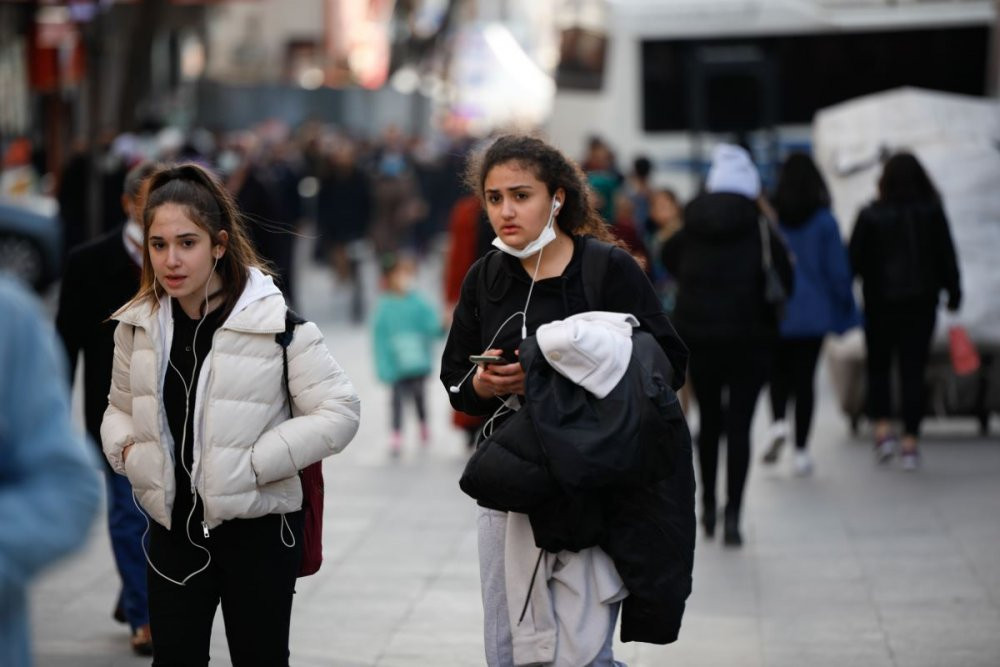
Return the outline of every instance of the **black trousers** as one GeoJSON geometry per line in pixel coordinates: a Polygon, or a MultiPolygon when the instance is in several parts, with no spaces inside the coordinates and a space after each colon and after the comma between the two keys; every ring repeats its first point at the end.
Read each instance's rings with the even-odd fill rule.
{"type": "Polygon", "coordinates": [[[924,409],[924,382],[931,342],[936,322],[937,303],[921,301],[901,303],[867,304],[865,330],[867,350],[868,409],[871,420],[888,419],[892,414],[891,389],[891,372],[893,361],[898,364],[901,394],[901,410],[905,435],[918,437],[924,409]]]}
{"type": "Polygon", "coordinates": [[[700,430],[698,436],[698,450],[703,499],[707,505],[714,506],[715,502],[719,442],[724,426],[727,439],[727,505],[738,513],[740,508],[749,465],[751,424],[759,394],[770,373],[773,345],[769,342],[758,342],[685,339],[690,351],[689,370],[700,412],[700,430]],[[728,403],[723,424],[722,397],[728,388],[728,403]]]}
{"type": "MultiPolygon", "coordinates": [[[[208,665],[211,631],[217,607],[221,603],[231,660],[234,667],[287,667],[289,659],[289,628],[294,586],[301,558],[303,520],[301,511],[286,515],[288,526],[283,526],[280,514],[251,519],[227,521],[211,531],[209,539],[204,538],[200,524],[191,528],[192,538],[211,552],[211,560],[207,568],[179,587],[148,567],[147,572],[154,667],[202,667],[208,665]],[[294,547],[285,546],[294,540],[294,547]]],[[[167,576],[179,581],[205,564],[208,554],[192,545],[185,536],[183,524],[170,532],[156,522],[151,522],[149,555],[153,565],[167,576]]]]}
{"type": "Polygon", "coordinates": [[[809,338],[780,339],[775,349],[774,362],[770,385],[770,396],[773,416],[775,420],[785,420],[786,406],[790,397],[794,395],[795,407],[795,447],[803,451],[806,447],[814,410],[814,380],[816,367],[823,341],[822,337],[809,338]]]}
{"type": "Polygon", "coordinates": [[[396,381],[392,386],[391,412],[392,428],[395,432],[402,428],[402,420],[403,402],[408,397],[412,398],[416,408],[418,419],[421,424],[426,423],[426,414],[424,389],[425,376],[407,378],[396,381]]]}

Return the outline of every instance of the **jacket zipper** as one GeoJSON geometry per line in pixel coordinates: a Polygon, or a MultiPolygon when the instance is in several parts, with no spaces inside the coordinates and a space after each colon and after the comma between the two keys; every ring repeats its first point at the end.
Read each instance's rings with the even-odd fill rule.
{"type": "MultiPolygon", "coordinates": [[[[199,445],[195,450],[198,454],[197,466],[193,464],[194,469],[191,480],[192,486],[192,494],[196,494],[197,490],[196,481],[202,471],[202,462],[205,446],[203,439],[198,436],[206,430],[208,414],[207,408],[203,410],[205,416],[201,424],[200,433],[195,434],[195,444],[199,445]]],[[[205,371],[207,365],[208,378],[206,382],[204,395],[200,397],[203,405],[207,406],[208,397],[210,394],[211,382],[213,378],[213,370],[214,356],[213,352],[215,345],[216,337],[221,329],[221,327],[213,333],[212,342],[206,357],[208,363],[202,367],[201,372],[205,371]]],[[[210,537],[210,530],[208,524],[208,509],[204,491],[201,496],[203,510],[203,519],[201,523],[203,534],[206,539],[210,537]]],[[[196,394],[196,404],[199,398],[196,394]]]]}
{"type": "MultiPolygon", "coordinates": [[[[159,346],[155,345],[149,329],[143,328],[152,347],[159,366],[163,368],[162,374],[158,381],[159,389],[159,394],[157,402],[157,410],[159,422],[159,428],[162,434],[160,438],[166,459],[175,464],[173,450],[174,443],[170,434],[169,425],[163,400],[163,392],[169,357],[169,348],[165,359],[163,356],[163,340],[159,341],[159,346]]],[[[173,331],[173,322],[171,318],[167,323],[167,332],[172,341],[173,331]]],[[[175,494],[173,502],[176,503],[176,496],[178,491],[175,487],[175,494]]],[[[159,331],[160,336],[164,338],[164,332],[159,331]]],[[[168,518],[172,512],[167,512],[168,518]]],[[[134,353],[134,342],[133,344],[133,355],[134,353]]]]}

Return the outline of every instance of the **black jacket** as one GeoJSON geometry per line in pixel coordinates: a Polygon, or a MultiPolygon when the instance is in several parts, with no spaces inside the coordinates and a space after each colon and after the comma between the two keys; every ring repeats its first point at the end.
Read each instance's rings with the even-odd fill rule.
{"type": "Polygon", "coordinates": [[[365,237],[369,230],[372,211],[371,181],[367,174],[356,166],[346,173],[331,169],[322,179],[317,197],[317,220],[322,236],[322,243],[327,246],[353,241],[365,237]]]}
{"type": "MultiPolygon", "coordinates": [[[[726,193],[701,194],[685,208],[684,227],[664,244],[661,260],[678,282],[678,295],[673,320],[684,339],[765,339],[778,337],[778,322],[773,310],[764,300],[764,280],[758,206],[755,202],[741,195],[726,193]]],[[[794,276],[789,253],[778,231],[772,225],[770,234],[772,262],[790,295],[794,276]]]]}
{"type": "Polygon", "coordinates": [[[677,639],[685,604],[691,590],[695,532],[694,483],[690,437],[677,397],[669,386],[672,372],[669,361],[653,337],[639,330],[633,337],[632,357],[624,377],[604,399],[598,399],[554,370],[546,361],[532,336],[521,345],[521,363],[525,367],[526,403],[504,426],[482,441],[468,463],[460,484],[463,490],[487,508],[528,513],[537,546],[550,552],[600,546],[612,559],[630,594],[623,604],[622,640],[665,644],[677,639]]]}
{"type": "Polygon", "coordinates": [[[71,383],[74,376],[78,355],[82,352],[84,360],[84,414],[87,431],[100,447],[100,426],[107,406],[114,350],[114,333],[117,323],[107,319],[137,293],[140,271],[125,249],[121,226],[110,232],[76,248],[69,254],[61,285],[58,309],[55,324],[66,349],[71,383]]]}
{"type": "Polygon", "coordinates": [[[931,202],[896,205],[876,201],[861,211],[855,225],[850,242],[850,256],[854,273],[861,277],[866,309],[877,303],[919,301],[936,304],[942,291],[948,292],[948,309],[957,310],[961,301],[960,279],[957,258],[947,219],[940,204],[931,202]]]}

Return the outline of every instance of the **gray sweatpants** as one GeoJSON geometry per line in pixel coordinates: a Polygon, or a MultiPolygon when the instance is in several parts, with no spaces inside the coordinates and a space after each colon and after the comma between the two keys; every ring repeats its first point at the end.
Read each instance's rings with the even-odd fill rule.
{"type": "MultiPolygon", "coordinates": [[[[513,646],[506,593],[505,578],[504,548],[506,539],[507,513],[480,507],[478,518],[478,545],[484,618],[484,634],[485,656],[488,667],[515,667],[513,660],[513,646]]],[[[597,657],[586,667],[628,667],[613,659],[613,641],[620,603],[615,603],[612,608],[606,641],[597,657]]]]}

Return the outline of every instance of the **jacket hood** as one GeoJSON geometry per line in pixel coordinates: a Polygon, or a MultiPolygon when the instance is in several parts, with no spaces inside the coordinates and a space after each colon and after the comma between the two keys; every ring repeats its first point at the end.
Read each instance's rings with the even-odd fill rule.
{"type": "Polygon", "coordinates": [[[742,195],[731,193],[718,192],[703,194],[691,201],[685,209],[684,224],[685,233],[711,240],[725,241],[751,234],[759,234],[758,223],[759,212],[756,202],[742,195]]]}
{"type": "Polygon", "coordinates": [[[265,333],[276,333],[284,331],[286,306],[283,295],[274,283],[273,278],[254,267],[250,267],[248,281],[239,299],[222,327],[241,331],[265,333]],[[267,300],[266,308],[249,310],[250,305],[267,300]]]}

